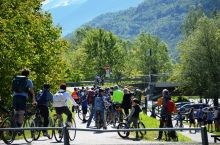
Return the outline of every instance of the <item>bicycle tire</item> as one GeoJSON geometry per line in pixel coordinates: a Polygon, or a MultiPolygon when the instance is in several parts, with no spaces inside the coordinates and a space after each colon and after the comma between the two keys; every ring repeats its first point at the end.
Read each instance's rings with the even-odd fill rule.
{"type": "MultiPolygon", "coordinates": [[[[31,143],[32,142],[34,138],[33,139],[34,135],[34,130],[23,130],[23,136],[25,140],[27,143],[31,143]]],[[[23,128],[35,127],[35,123],[32,119],[31,117],[27,118],[26,118],[23,125],[23,128]]]]}
{"type": "MultiPolygon", "coordinates": [[[[5,144],[10,144],[15,140],[16,132],[14,131],[1,131],[1,137],[5,144]]],[[[12,119],[13,118],[7,117],[9,118],[6,118],[3,122],[1,126],[1,128],[8,128],[15,127],[15,125],[12,119]]]]}
{"type": "MultiPolygon", "coordinates": [[[[145,128],[145,126],[143,122],[139,122],[138,124],[138,128],[145,128]]],[[[142,136],[146,135],[147,131],[146,133],[146,129],[145,131],[139,131],[139,132],[142,136]]]]}
{"type": "MultiPolygon", "coordinates": [[[[58,129],[58,130],[55,129],[53,134],[54,134],[55,139],[57,142],[61,142],[63,137],[63,134],[62,129],[58,129]]],[[[60,121],[60,119],[56,118],[54,120],[54,127],[63,127],[63,121],[60,121]]]]}
{"type": "MultiPolygon", "coordinates": [[[[34,130],[33,135],[33,140],[35,140],[35,141],[39,139],[41,132],[41,130],[34,130]]],[[[36,127],[41,127],[41,126],[40,122],[38,118],[36,118],[32,121],[34,121],[36,127]]]]}
{"type": "MultiPolygon", "coordinates": [[[[78,109],[78,117],[82,122],[83,120],[83,113],[82,109],[78,109]]],[[[88,120],[90,115],[90,111],[88,107],[87,109],[87,111],[86,118],[84,119],[88,120]]]]}
{"type": "MultiPolygon", "coordinates": [[[[73,141],[75,139],[76,135],[76,130],[69,130],[69,137],[70,141],[73,141]]],[[[73,117],[72,122],[71,128],[76,128],[76,123],[74,118],[73,117]]]]}
{"type": "MultiPolygon", "coordinates": [[[[53,130],[48,130],[48,139],[52,139],[53,137],[53,130]]],[[[47,126],[52,127],[53,127],[53,122],[51,118],[49,116],[49,125],[47,126]]]]}
{"type": "MultiPolygon", "coordinates": [[[[120,137],[124,139],[125,138],[127,138],[130,134],[130,132],[128,131],[119,131],[117,132],[120,137]]],[[[127,129],[128,128],[127,124],[122,122],[123,123],[119,123],[117,127],[117,129],[127,129]]]]}

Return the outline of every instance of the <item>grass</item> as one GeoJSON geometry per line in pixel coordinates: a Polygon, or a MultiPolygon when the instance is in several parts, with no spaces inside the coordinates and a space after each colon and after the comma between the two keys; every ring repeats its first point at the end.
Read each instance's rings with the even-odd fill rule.
{"type": "MultiPolygon", "coordinates": [[[[143,122],[146,128],[159,128],[159,121],[156,119],[148,116],[142,113],[141,112],[140,117],[141,121],[143,122]]],[[[145,140],[151,141],[155,141],[154,138],[156,138],[158,135],[158,131],[148,131],[146,135],[144,137],[145,140]]],[[[191,139],[187,137],[182,135],[183,134],[178,133],[178,138],[180,142],[189,142],[193,141],[191,139]]],[[[166,140],[164,139],[163,139],[164,141],[166,140]]]]}

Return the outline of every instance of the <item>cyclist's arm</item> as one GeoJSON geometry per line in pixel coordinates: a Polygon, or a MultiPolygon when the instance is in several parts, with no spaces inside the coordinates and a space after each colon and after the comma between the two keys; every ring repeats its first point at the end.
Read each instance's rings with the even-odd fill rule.
{"type": "Polygon", "coordinates": [[[67,93],[68,97],[66,98],[69,98],[71,101],[73,105],[74,106],[78,106],[78,105],[69,93],[67,93]]]}
{"type": "Polygon", "coordinates": [[[34,92],[33,85],[32,81],[28,79],[27,84],[27,85],[29,89],[28,89],[32,96],[32,103],[35,104],[36,104],[35,93],[34,92]]]}
{"type": "Polygon", "coordinates": [[[130,120],[133,115],[135,111],[135,108],[133,106],[132,109],[128,117],[128,120],[130,120]]]}

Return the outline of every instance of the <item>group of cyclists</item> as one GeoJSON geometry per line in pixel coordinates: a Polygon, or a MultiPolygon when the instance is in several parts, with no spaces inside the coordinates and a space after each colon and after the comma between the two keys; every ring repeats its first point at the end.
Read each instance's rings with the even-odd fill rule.
{"type": "MultiPolygon", "coordinates": [[[[50,85],[46,83],[43,86],[42,90],[35,95],[34,91],[34,87],[32,81],[28,77],[30,73],[29,69],[24,69],[21,71],[21,75],[17,75],[12,81],[13,99],[13,107],[15,111],[14,120],[17,127],[22,127],[26,110],[26,106],[27,102],[29,96],[32,96],[32,105],[38,108],[43,119],[43,127],[48,127],[49,121],[49,110],[51,106],[55,109],[56,115],[60,116],[64,113],[67,117],[66,122],[66,126],[71,126],[71,122],[73,117],[72,112],[77,112],[80,106],[83,116],[82,123],[87,123],[86,126],[89,127],[94,118],[95,122],[95,126],[97,126],[96,116],[98,111],[100,114],[101,124],[103,129],[107,129],[107,124],[114,124],[117,118],[119,123],[121,121],[125,118],[132,122],[136,125],[141,110],[139,106],[140,102],[140,97],[136,98],[134,96],[127,88],[121,89],[117,84],[113,87],[107,88],[102,88],[98,86],[95,86],[91,88],[85,87],[87,88],[82,87],[81,89],[77,88],[74,88],[73,92],[69,93],[66,89],[68,88],[65,83],[60,84],[59,90],[53,95],[50,91],[50,85]],[[71,110],[68,106],[68,100],[70,100],[73,106],[71,110]],[[122,108],[125,110],[119,112],[121,113],[118,117],[118,110],[121,110],[122,108]],[[88,120],[86,117],[90,111],[88,120]],[[129,115],[129,109],[131,110],[129,115]],[[126,114],[122,115],[123,112],[126,114]]],[[[47,130],[43,130],[43,136],[49,136],[47,130]]]]}

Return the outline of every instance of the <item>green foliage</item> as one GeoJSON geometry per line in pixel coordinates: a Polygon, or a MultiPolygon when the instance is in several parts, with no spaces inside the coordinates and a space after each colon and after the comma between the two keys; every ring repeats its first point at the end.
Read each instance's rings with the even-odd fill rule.
{"type": "Polygon", "coordinates": [[[128,39],[134,40],[136,36],[142,32],[146,32],[155,35],[168,44],[169,52],[172,57],[176,59],[178,53],[175,48],[177,43],[183,38],[182,31],[184,19],[183,19],[188,13],[192,9],[201,9],[205,10],[205,13],[208,14],[213,12],[213,10],[220,10],[220,1],[218,0],[212,1],[214,0],[154,0],[146,0],[136,7],[130,8],[126,10],[114,13],[109,13],[99,16],[88,23],[87,25],[98,28],[102,28],[108,31],[112,31],[115,34],[123,38],[128,39]]]}
{"type": "Polygon", "coordinates": [[[196,94],[199,94],[200,96],[204,96],[208,98],[214,98],[214,105],[218,105],[218,100],[220,85],[220,76],[218,72],[220,71],[220,49],[218,33],[220,28],[220,18],[218,17],[210,19],[206,17],[202,17],[202,18],[198,20],[195,30],[186,38],[186,40],[181,43],[179,47],[180,51],[180,62],[178,71],[177,76],[181,82],[186,82],[184,83],[191,87],[188,88],[196,94]]]}
{"type": "Polygon", "coordinates": [[[1,0],[0,5],[0,46],[1,50],[0,57],[0,77],[1,81],[0,88],[0,94],[4,103],[11,106],[11,82],[13,78],[16,74],[20,74],[20,70],[23,68],[28,68],[32,71],[30,77],[33,81],[36,90],[40,89],[45,82],[51,83],[54,89],[54,85],[63,80],[65,71],[65,64],[62,58],[62,54],[67,47],[67,42],[61,39],[60,40],[61,33],[61,29],[54,26],[53,25],[52,19],[51,15],[46,12],[44,12],[40,9],[41,5],[41,0],[30,1],[18,0],[1,0]]]}
{"type": "Polygon", "coordinates": [[[146,75],[149,74],[150,71],[152,73],[150,74],[166,73],[170,71],[171,69],[171,60],[168,54],[168,51],[166,45],[157,38],[145,33],[141,33],[137,38],[134,43],[133,48],[133,52],[136,59],[136,65],[138,66],[138,70],[141,70],[142,74],[146,75]]]}

